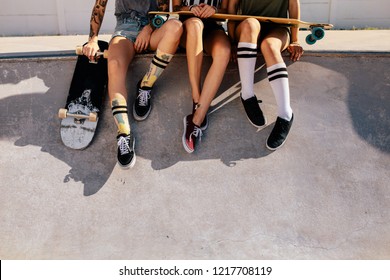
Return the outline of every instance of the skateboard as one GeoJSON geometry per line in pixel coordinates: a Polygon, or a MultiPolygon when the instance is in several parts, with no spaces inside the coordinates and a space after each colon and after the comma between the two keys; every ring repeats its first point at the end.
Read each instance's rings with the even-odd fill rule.
{"type": "MultiPolygon", "coordinates": [[[[315,44],[317,40],[323,39],[325,35],[325,30],[333,28],[333,25],[328,23],[319,23],[307,22],[295,19],[284,18],[268,17],[259,16],[245,15],[223,14],[217,13],[210,17],[211,18],[220,21],[242,21],[248,18],[254,18],[262,22],[277,24],[290,27],[295,27],[307,29],[311,29],[311,33],[306,37],[306,43],[310,45],[315,44]]],[[[180,11],[176,12],[149,12],[151,24],[157,28],[161,27],[164,22],[171,18],[189,17],[194,15],[191,11],[180,11]]]]}
{"type": "Polygon", "coordinates": [[[76,47],[76,53],[78,56],[70,87],[65,107],[60,109],[57,116],[61,119],[60,131],[62,143],[66,146],[73,149],[85,149],[91,142],[95,133],[99,119],[98,115],[101,109],[108,79],[107,61],[105,58],[107,55],[108,43],[104,41],[98,41],[100,50],[97,54],[95,62],[90,62],[88,58],[82,54],[82,47],[76,47]]]}

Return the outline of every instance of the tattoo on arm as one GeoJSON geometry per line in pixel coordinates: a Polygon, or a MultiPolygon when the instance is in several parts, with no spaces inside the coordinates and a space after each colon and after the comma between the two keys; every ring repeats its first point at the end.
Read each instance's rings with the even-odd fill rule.
{"type": "Polygon", "coordinates": [[[90,23],[90,33],[89,37],[91,38],[98,35],[103,19],[108,0],[96,0],[95,4],[93,8],[90,23]]]}

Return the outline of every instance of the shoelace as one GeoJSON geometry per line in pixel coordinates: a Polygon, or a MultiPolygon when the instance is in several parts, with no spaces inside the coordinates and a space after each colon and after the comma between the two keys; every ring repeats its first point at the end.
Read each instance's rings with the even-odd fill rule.
{"type": "Polygon", "coordinates": [[[142,106],[147,106],[148,100],[149,98],[150,100],[150,90],[147,90],[139,89],[138,100],[139,98],[139,105],[142,106]]]}
{"type": "Polygon", "coordinates": [[[130,151],[130,147],[128,141],[130,141],[130,136],[125,137],[121,136],[118,141],[118,145],[121,155],[128,154],[130,151]]]}
{"type": "Polygon", "coordinates": [[[195,126],[194,125],[194,129],[193,131],[190,135],[190,140],[193,135],[196,139],[199,135],[199,139],[201,142],[201,138],[203,134],[203,133],[201,129],[195,126]]]}

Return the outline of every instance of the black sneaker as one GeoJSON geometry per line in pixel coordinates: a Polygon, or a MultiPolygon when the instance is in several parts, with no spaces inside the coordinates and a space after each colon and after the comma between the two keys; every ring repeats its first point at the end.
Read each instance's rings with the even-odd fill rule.
{"type": "Polygon", "coordinates": [[[150,100],[151,96],[150,94],[152,89],[152,87],[143,86],[142,88],[140,85],[142,80],[140,80],[137,85],[137,96],[134,102],[133,109],[133,115],[136,120],[139,121],[145,120],[148,116],[151,110],[151,104],[150,100]]]}
{"type": "Polygon", "coordinates": [[[288,121],[279,117],[278,116],[274,126],[274,127],[270,135],[267,140],[266,145],[269,150],[275,150],[281,147],[285,142],[293,122],[294,115],[292,115],[292,117],[290,121],[288,121]]]}
{"type": "Polygon", "coordinates": [[[190,153],[194,152],[196,144],[198,138],[201,139],[202,134],[203,134],[201,129],[192,122],[192,119],[193,115],[189,115],[185,117],[184,118],[184,132],[182,138],[182,142],[185,150],[189,153],[190,153]]]}
{"type": "Polygon", "coordinates": [[[254,96],[250,98],[246,100],[245,100],[241,98],[242,103],[244,107],[248,119],[252,125],[258,128],[263,128],[266,124],[266,120],[261,109],[259,105],[259,101],[257,100],[256,96],[254,96]]]}
{"type": "MultiPolygon", "coordinates": [[[[208,114],[206,114],[204,119],[201,125],[200,124],[200,129],[203,131],[207,129],[208,127],[208,114]]],[[[193,107],[192,114],[194,114],[197,108],[198,103],[194,103],[193,101],[193,107]]]]}
{"type": "Polygon", "coordinates": [[[123,169],[127,169],[133,167],[135,163],[136,159],[135,151],[134,149],[135,145],[135,141],[132,135],[132,134],[121,134],[117,136],[118,155],[117,153],[118,163],[123,169]]]}

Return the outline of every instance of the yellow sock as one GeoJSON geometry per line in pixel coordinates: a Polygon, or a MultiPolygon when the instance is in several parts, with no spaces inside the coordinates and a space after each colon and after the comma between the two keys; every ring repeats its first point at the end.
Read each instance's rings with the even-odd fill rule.
{"type": "Polygon", "coordinates": [[[159,50],[157,50],[150,65],[149,70],[145,75],[142,80],[141,85],[141,87],[152,87],[165,68],[167,67],[173,56],[172,54],[168,54],[163,52],[159,50]]]}
{"type": "Polygon", "coordinates": [[[128,118],[127,102],[126,101],[122,94],[116,93],[111,103],[113,116],[118,129],[118,134],[130,134],[130,126],[128,118]]]}

